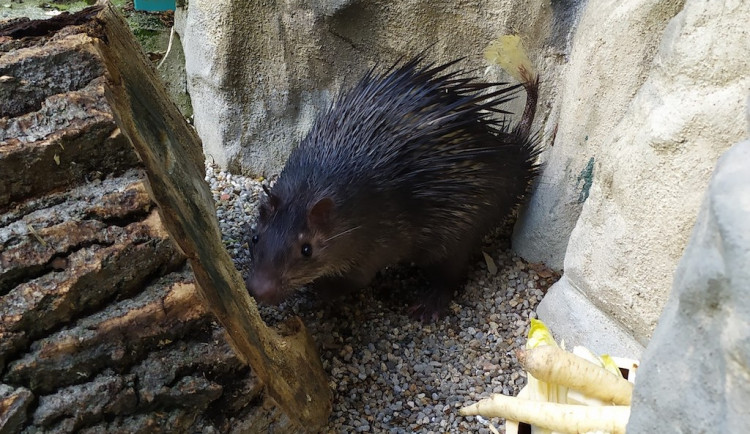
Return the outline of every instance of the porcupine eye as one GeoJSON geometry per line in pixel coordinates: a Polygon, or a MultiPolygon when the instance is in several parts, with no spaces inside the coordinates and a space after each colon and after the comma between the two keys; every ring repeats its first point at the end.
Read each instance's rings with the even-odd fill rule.
{"type": "Polygon", "coordinates": [[[252,236],[251,240],[253,244],[257,244],[259,240],[259,236],[256,234],[252,236]]]}
{"type": "Polygon", "coordinates": [[[308,243],[306,243],[302,245],[301,251],[302,255],[306,257],[310,257],[312,254],[312,246],[308,243]]]}

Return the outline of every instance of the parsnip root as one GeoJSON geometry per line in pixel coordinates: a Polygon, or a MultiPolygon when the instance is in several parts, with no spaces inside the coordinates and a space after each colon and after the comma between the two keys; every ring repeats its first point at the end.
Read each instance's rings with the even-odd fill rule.
{"type": "Polygon", "coordinates": [[[577,405],[571,405],[533,401],[497,394],[469,406],[460,409],[458,413],[465,416],[474,415],[480,415],[484,417],[503,417],[511,420],[525,422],[540,428],[568,433],[583,433],[591,431],[605,431],[614,434],[624,434],[630,413],[630,406],[600,406],[596,407],[577,405]]]}
{"type": "Polygon", "coordinates": [[[581,392],[586,395],[619,405],[630,405],[633,388],[633,384],[622,378],[588,361],[554,346],[540,346],[529,350],[520,350],[516,353],[519,361],[526,371],[538,379],[549,383],[562,385],[581,392]]]}

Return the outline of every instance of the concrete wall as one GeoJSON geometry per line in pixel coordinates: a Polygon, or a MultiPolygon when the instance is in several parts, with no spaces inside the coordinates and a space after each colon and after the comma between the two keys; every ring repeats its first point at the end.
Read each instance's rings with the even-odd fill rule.
{"type": "MultiPolygon", "coordinates": [[[[425,50],[430,60],[441,62],[465,57],[462,67],[476,70],[488,80],[512,80],[496,66],[486,71],[487,63],[483,59],[483,51],[490,41],[505,33],[519,33],[545,79],[538,126],[543,124],[554,89],[556,71],[565,61],[568,39],[580,1],[555,2],[554,8],[542,0],[523,2],[512,0],[464,2],[419,0],[406,1],[375,0],[366,2],[344,1],[241,2],[225,0],[190,0],[186,9],[177,9],[175,23],[185,49],[188,84],[195,114],[195,125],[203,141],[206,154],[223,167],[245,175],[268,176],[279,172],[289,152],[306,133],[316,115],[329,105],[341,88],[350,85],[375,64],[390,65],[402,56],[413,56],[425,50]]],[[[520,113],[524,102],[522,97],[513,107],[520,113]]]]}
{"type": "MultiPolygon", "coordinates": [[[[591,187],[567,246],[563,278],[552,290],[540,308],[555,330],[557,321],[569,331],[567,340],[590,339],[591,332],[577,333],[590,327],[585,322],[597,308],[643,346],[648,342],[671,289],[672,279],[696,217],[704,191],[719,155],[734,143],[747,136],[744,114],[750,86],[750,61],[742,53],[750,53],[750,38],[747,33],[747,21],[750,17],[750,2],[715,2],[688,0],[685,4],[651,1],[627,2],[628,12],[616,9],[591,11],[599,2],[590,2],[581,24],[581,32],[587,26],[589,13],[596,12],[590,22],[599,26],[597,34],[607,36],[618,20],[633,36],[619,43],[628,49],[609,51],[610,62],[599,62],[597,68],[585,74],[595,81],[609,83],[595,92],[581,93],[581,97],[596,107],[595,100],[618,106],[617,119],[611,123],[612,108],[592,112],[578,111],[584,118],[571,122],[574,126],[595,116],[608,126],[607,132],[592,126],[597,135],[589,135],[589,146],[575,147],[565,154],[571,158],[594,158],[591,187]],[[652,45],[651,38],[659,44],[642,51],[642,62],[648,62],[648,68],[635,67],[627,54],[634,44],[652,45]],[[662,29],[665,17],[675,13],[663,31],[649,33],[649,29],[662,29]],[[574,302],[580,293],[588,305],[574,302]],[[617,86],[624,82],[632,83],[627,90],[617,86]],[[568,305],[568,313],[558,307],[568,305]],[[633,94],[625,99],[623,91],[633,94]]],[[[585,38],[578,32],[573,47],[600,47],[602,38],[585,38]]],[[[561,110],[575,108],[577,104],[569,104],[561,110]]],[[[567,75],[565,82],[578,80],[567,75]]]]}
{"type": "Polygon", "coordinates": [[[654,335],[644,355],[636,381],[631,416],[627,429],[629,434],[658,432],[663,433],[708,432],[735,433],[746,432],[750,424],[750,302],[747,292],[750,287],[750,172],[750,141],[745,141],[734,146],[721,157],[703,200],[699,215],[674,280],[674,287],[654,335]]]}
{"type": "MultiPolygon", "coordinates": [[[[176,14],[176,25],[185,49],[187,76],[198,130],[208,157],[237,173],[268,176],[278,173],[290,149],[302,138],[314,118],[345,87],[376,63],[386,64],[427,49],[427,58],[439,62],[466,56],[461,66],[476,69],[489,80],[511,80],[497,68],[488,68],[482,57],[483,48],[500,34],[519,33],[542,77],[541,98],[536,125],[547,149],[542,157],[546,167],[514,232],[513,247],[524,258],[564,270],[564,277],[552,289],[538,311],[559,337],[603,351],[638,356],[649,339],[669,293],[672,278],[697,213],[700,200],[719,154],[747,134],[742,118],[750,86],[749,41],[746,22],[750,22],[750,2],[732,0],[530,1],[505,0],[461,2],[437,1],[299,1],[272,3],[192,0],[176,14]]],[[[522,97],[511,106],[519,113],[523,104],[522,97]]]]}

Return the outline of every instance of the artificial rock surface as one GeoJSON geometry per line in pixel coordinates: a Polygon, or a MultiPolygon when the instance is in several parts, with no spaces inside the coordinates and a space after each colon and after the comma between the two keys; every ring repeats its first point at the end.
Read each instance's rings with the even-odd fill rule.
{"type": "Polygon", "coordinates": [[[544,129],[555,131],[552,144],[545,155],[545,169],[539,180],[526,212],[517,224],[513,241],[515,250],[522,256],[535,262],[543,262],[554,269],[562,270],[569,237],[599,175],[603,161],[611,151],[613,139],[620,135],[628,136],[638,131],[634,124],[629,130],[622,130],[621,124],[635,94],[647,78],[667,23],[679,10],[684,0],[656,1],[639,0],[626,2],[612,1],[587,2],[581,13],[580,22],[572,39],[566,64],[559,80],[550,84],[557,89],[558,95],[553,101],[552,114],[544,129]]]}
{"type": "MultiPolygon", "coordinates": [[[[520,33],[544,80],[538,120],[548,115],[547,102],[555,90],[547,86],[564,60],[566,46],[580,1],[555,2],[553,7],[542,1],[523,2],[508,0],[447,4],[422,0],[409,2],[381,0],[362,2],[343,0],[307,2],[234,2],[227,0],[193,0],[175,13],[175,25],[184,47],[189,90],[193,104],[196,128],[203,142],[206,156],[223,168],[239,174],[268,177],[279,172],[292,148],[300,141],[318,114],[327,108],[337,93],[349,87],[373,66],[387,67],[402,57],[410,57],[424,51],[429,62],[445,62],[465,57],[460,66],[490,81],[513,81],[498,66],[486,69],[483,52],[488,43],[504,33],[520,33]]],[[[523,97],[515,101],[512,109],[519,114],[523,109],[523,97]]]]}
{"type": "MultiPolygon", "coordinates": [[[[188,84],[195,111],[195,126],[202,139],[207,157],[233,172],[267,177],[278,173],[289,152],[340,90],[349,86],[376,63],[388,65],[401,56],[411,56],[428,47],[427,58],[438,63],[465,56],[461,66],[478,71],[487,80],[513,80],[494,68],[486,68],[481,52],[490,41],[503,34],[519,33],[542,78],[536,128],[540,131],[545,169],[516,227],[512,247],[525,259],[566,271],[559,288],[542,307],[556,312],[576,304],[582,318],[607,318],[612,335],[594,336],[596,323],[581,328],[571,315],[543,316],[557,335],[573,344],[595,340],[620,342],[622,356],[635,356],[648,341],[670,291],[671,280],[691,228],[712,169],[720,153],[746,135],[741,115],[750,83],[746,23],[750,18],[750,3],[737,1],[673,0],[526,2],[511,0],[473,2],[452,8],[432,2],[327,1],[272,4],[195,0],[176,12],[175,22],[185,50],[188,84]]],[[[516,113],[522,109],[523,97],[510,106],[516,113]]]]}
{"type": "Polygon", "coordinates": [[[595,306],[563,276],[560,280],[551,287],[537,308],[537,314],[552,330],[558,341],[564,341],[566,349],[579,345],[583,346],[597,354],[606,354],[631,358],[638,360],[645,349],[623,327],[620,323],[609,316],[595,306]]]}
{"type": "Polygon", "coordinates": [[[621,119],[603,139],[604,144],[597,153],[590,193],[569,241],[565,259],[565,275],[570,284],[582,292],[595,306],[620,323],[642,346],[647,344],[672,287],[672,279],[692,228],[709,178],[719,156],[734,143],[746,137],[745,109],[750,81],[750,58],[737,54],[750,52],[750,40],[747,36],[747,23],[750,18],[750,2],[724,2],[724,8],[701,0],[688,0],[667,26],[645,80],[630,100],[621,119]]]}
{"type": "Polygon", "coordinates": [[[750,425],[750,306],[750,162],[750,141],[745,141],[734,146],[722,156],[713,175],[689,242],[675,275],[674,288],[643,359],[635,384],[632,415],[628,425],[628,433],[745,432],[750,425]]]}

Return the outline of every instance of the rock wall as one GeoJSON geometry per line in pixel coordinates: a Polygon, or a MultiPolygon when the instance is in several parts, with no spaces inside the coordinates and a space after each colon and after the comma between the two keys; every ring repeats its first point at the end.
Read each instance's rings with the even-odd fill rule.
{"type": "MultiPolygon", "coordinates": [[[[750,13],[750,2],[724,2],[724,8],[701,0],[688,0],[666,27],[650,66],[641,85],[632,87],[635,92],[631,99],[611,100],[624,106],[621,117],[608,133],[598,137],[602,144],[591,155],[595,158],[590,192],[569,241],[565,258],[565,274],[540,307],[553,324],[558,321],[571,325],[568,340],[575,342],[577,331],[586,328],[569,322],[558,309],[580,291],[593,306],[580,308],[579,321],[586,321],[588,310],[599,309],[643,345],[647,343],[669,294],[673,275],[694,222],[702,196],[719,154],[747,135],[744,115],[750,80],[750,61],[737,53],[750,53],[750,39],[743,36],[750,13]]],[[[657,12],[665,6],[661,2],[639,2],[657,12]]],[[[638,15],[634,13],[623,17],[624,21],[638,15]]]]}
{"type": "Polygon", "coordinates": [[[721,157],[706,194],[690,240],[675,275],[674,288],[652,339],[645,353],[636,382],[633,401],[633,413],[628,425],[628,433],[745,432],[750,424],[750,337],[750,299],[747,294],[750,283],[750,156],[750,140],[734,146],[721,157]]]}
{"type": "MultiPolygon", "coordinates": [[[[554,89],[545,83],[554,83],[557,68],[564,62],[567,43],[580,1],[555,2],[554,7],[543,1],[519,2],[512,0],[467,2],[463,3],[426,1],[396,2],[382,0],[363,2],[348,1],[271,3],[191,0],[186,9],[177,9],[175,20],[185,51],[188,86],[195,114],[195,125],[203,141],[206,156],[236,173],[269,176],[279,172],[289,152],[302,138],[319,112],[326,108],[341,89],[349,86],[375,64],[390,65],[402,56],[412,56],[426,49],[430,60],[440,62],[466,57],[460,67],[476,70],[480,76],[488,64],[483,59],[483,51],[490,41],[505,33],[520,33],[545,80],[539,120],[548,114],[547,106],[554,89]]],[[[486,80],[512,80],[497,67],[486,70],[486,80]]],[[[515,112],[522,112],[524,100],[520,97],[514,106],[515,112]]]]}
{"type": "Polygon", "coordinates": [[[519,254],[529,260],[543,262],[552,268],[562,270],[569,237],[599,175],[603,159],[611,152],[612,144],[617,136],[630,134],[621,124],[633,97],[647,78],[665,28],[670,19],[680,10],[683,0],[664,1],[604,1],[588,2],[581,15],[580,24],[572,40],[569,59],[559,80],[552,84],[559,92],[553,103],[552,116],[545,128],[555,130],[553,142],[545,158],[547,165],[524,216],[516,227],[513,243],[519,254]]]}
{"type": "MultiPolygon", "coordinates": [[[[195,0],[176,13],[176,25],[185,47],[188,81],[195,112],[195,122],[208,157],[234,172],[266,177],[278,173],[288,152],[304,135],[316,115],[330,103],[335,95],[377,62],[386,64],[426,49],[430,59],[439,62],[465,56],[462,67],[475,68],[489,80],[511,80],[496,68],[487,68],[481,54],[487,43],[502,34],[519,33],[542,77],[541,99],[536,124],[546,151],[542,156],[546,168],[516,226],[512,244],[522,257],[566,272],[538,310],[560,338],[606,351],[637,357],[650,337],[670,290],[671,280],[691,228],[712,169],[720,153],[746,135],[741,115],[750,86],[748,56],[750,39],[742,36],[750,16],[750,3],[737,1],[675,0],[517,2],[513,0],[454,2],[322,1],[269,4],[195,0]]],[[[523,103],[522,97],[510,107],[519,113],[523,103]]]]}

